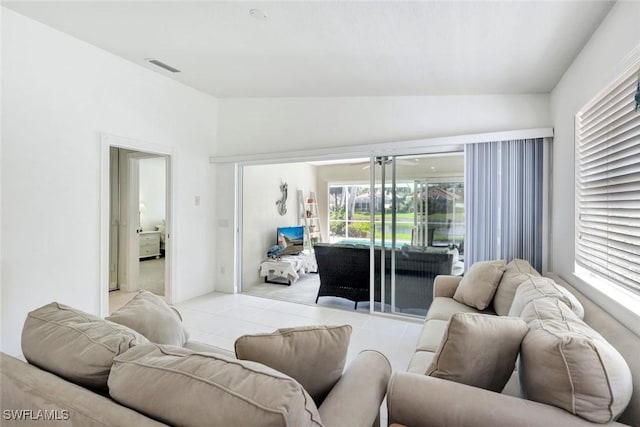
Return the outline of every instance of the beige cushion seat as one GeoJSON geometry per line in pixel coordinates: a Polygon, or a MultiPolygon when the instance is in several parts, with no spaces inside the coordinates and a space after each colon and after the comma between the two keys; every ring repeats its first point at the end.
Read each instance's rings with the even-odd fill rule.
{"type": "Polygon", "coordinates": [[[407,371],[413,373],[424,375],[430,365],[432,361],[435,356],[435,352],[429,351],[423,351],[417,350],[412,356],[407,371]]]}
{"type": "Polygon", "coordinates": [[[428,351],[435,352],[438,348],[447,329],[449,322],[442,320],[431,320],[426,322],[422,330],[417,344],[416,349],[420,351],[428,351]]]}
{"type": "Polygon", "coordinates": [[[478,310],[477,308],[466,305],[451,298],[445,297],[435,297],[429,309],[426,318],[427,321],[434,320],[441,320],[448,321],[452,315],[458,312],[495,314],[492,309],[478,310]]]}

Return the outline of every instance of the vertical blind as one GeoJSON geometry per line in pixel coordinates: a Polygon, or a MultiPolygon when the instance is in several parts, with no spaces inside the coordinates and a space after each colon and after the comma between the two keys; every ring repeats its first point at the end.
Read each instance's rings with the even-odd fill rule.
{"type": "Polygon", "coordinates": [[[624,74],[578,113],[576,119],[576,263],[591,272],[640,294],[640,109],[636,109],[635,96],[640,74],[640,62],[624,74]]]}
{"type": "Polygon", "coordinates": [[[504,259],[508,262],[515,258],[527,259],[539,272],[542,268],[543,222],[543,170],[544,142],[542,138],[470,144],[465,145],[466,240],[465,247],[465,267],[467,268],[477,261],[496,259],[504,259]]]}

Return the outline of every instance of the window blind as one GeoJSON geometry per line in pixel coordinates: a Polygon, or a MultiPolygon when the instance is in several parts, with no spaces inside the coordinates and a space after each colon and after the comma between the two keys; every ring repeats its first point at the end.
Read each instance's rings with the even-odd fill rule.
{"type": "Polygon", "coordinates": [[[591,272],[615,284],[620,285],[640,294],[640,109],[636,110],[635,97],[640,73],[640,63],[636,63],[578,113],[576,119],[576,263],[591,272]]]}

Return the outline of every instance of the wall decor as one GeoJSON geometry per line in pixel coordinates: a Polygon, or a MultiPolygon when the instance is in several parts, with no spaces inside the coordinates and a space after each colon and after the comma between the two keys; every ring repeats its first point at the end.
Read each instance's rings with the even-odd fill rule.
{"type": "Polygon", "coordinates": [[[282,195],[280,199],[276,201],[278,212],[281,216],[283,216],[287,213],[287,209],[286,205],[288,194],[288,186],[286,182],[283,182],[280,186],[280,190],[282,194],[282,195]]]}

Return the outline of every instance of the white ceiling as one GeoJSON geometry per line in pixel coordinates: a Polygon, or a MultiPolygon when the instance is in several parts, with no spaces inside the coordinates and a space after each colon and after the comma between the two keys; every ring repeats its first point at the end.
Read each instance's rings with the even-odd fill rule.
{"type": "Polygon", "coordinates": [[[135,1],[131,2],[91,1],[56,2],[6,1],[2,5],[216,97],[291,97],[549,93],[613,5],[612,1],[403,2],[385,1],[186,2],[135,1]],[[180,74],[172,74],[145,62],[150,56],[181,70],[180,74]],[[267,14],[267,20],[258,20],[248,15],[251,8],[259,8],[267,14]]]}

